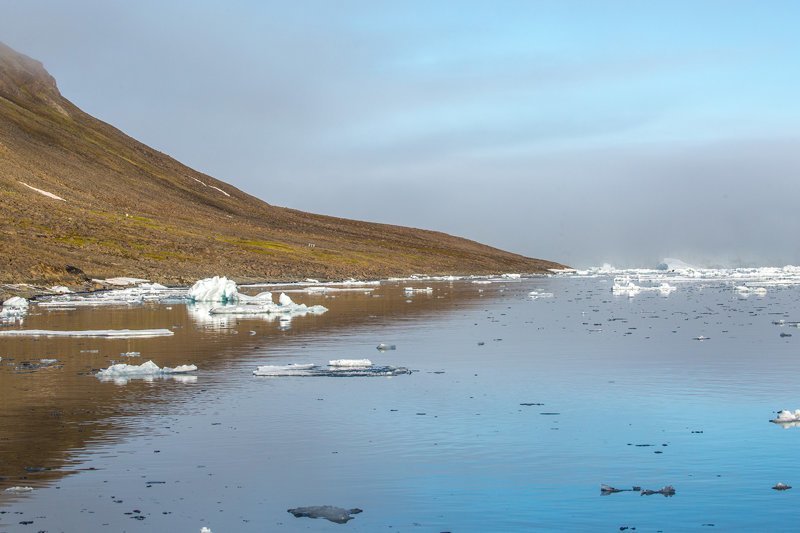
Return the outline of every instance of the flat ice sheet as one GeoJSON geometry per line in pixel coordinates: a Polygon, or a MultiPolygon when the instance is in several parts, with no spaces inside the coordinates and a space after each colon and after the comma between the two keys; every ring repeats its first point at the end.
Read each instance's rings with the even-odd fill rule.
{"type": "Polygon", "coordinates": [[[0,330],[0,336],[35,337],[87,337],[110,338],[140,338],[170,336],[174,335],[174,332],[168,329],[150,329],[132,330],[128,329],[114,330],[75,330],[71,331],[49,330],[35,330],[0,330]]]}

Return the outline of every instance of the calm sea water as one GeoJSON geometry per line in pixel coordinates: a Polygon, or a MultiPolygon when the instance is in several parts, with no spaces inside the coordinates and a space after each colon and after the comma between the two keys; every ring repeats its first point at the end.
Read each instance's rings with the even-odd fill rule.
{"type": "Polygon", "coordinates": [[[798,381],[800,329],[772,322],[800,320],[798,287],[771,288],[766,296],[743,298],[724,282],[686,284],[667,297],[647,292],[632,298],[611,295],[611,280],[555,277],[477,285],[467,281],[415,284],[434,287],[433,294],[404,295],[401,284],[385,283],[373,293],[337,293],[335,298],[292,294],[296,301],[330,307],[327,314],[294,319],[289,329],[259,318],[211,320],[204,310],[178,303],[76,310],[34,310],[22,327],[36,329],[173,328],[175,336],[149,339],[1,338],[0,352],[0,489],[24,484],[36,490],[19,496],[0,492],[0,531],[198,531],[205,525],[215,533],[239,531],[617,531],[626,526],[640,531],[786,531],[798,528],[793,512],[800,496],[799,428],[783,428],[767,422],[779,408],[800,408],[798,381]],[[414,374],[388,378],[261,378],[251,375],[257,365],[329,361],[338,358],[369,358],[376,363],[410,367],[414,374]],[[161,366],[194,363],[200,368],[195,381],[135,380],[123,385],[98,381],[91,373],[116,361],[140,364],[150,358],[161,366]],[[314,504],[364,509],[345,525],[291,516],[286,509],[314,504]],[[601,496],[601,482],[621,488],[675,486],[674,497],[627,492],[601,496]],[[31,371],[20,362],[55,357],[59,364],[31,371]],[[770,489],[778,481],[798,486],[782,493],[770,489]],[[381,342],[398,345],[395,351],[379,352],[374,348],[381,342]],[[554,293],[552,298],[530,299],[531,290],[554,293]],[[141,351],[139,359],[125,360],[121,352],[141,351]]]}

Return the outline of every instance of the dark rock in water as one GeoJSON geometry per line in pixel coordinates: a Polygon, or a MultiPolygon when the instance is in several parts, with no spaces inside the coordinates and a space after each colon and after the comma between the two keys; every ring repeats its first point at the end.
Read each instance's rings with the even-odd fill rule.
{"type": "Polygon", "coordinates": [[[774,490],[782,491],[791,489],[792,487],[789,485],[780,482],[771,488],[774,490]]]}
{"type": "Polygon", "coordinates": [[[601,484],[601,495],[607,495],[622,492],[639,492],[642,488],[638,486],[634,486],[630,489],[621,489],[610,486],[611,485],[601,484]]]}
{"type": "Polygon", "coordinates": [[[670,484],[658,490],[648,490],[648,489],[641,491],[641,495],[646,495],[661,494],[666,497],[674,496],[676,492],[674,488],[670,484]]]}
{"type": "Polygon", "coordinates": [[[288,512],[299,518],[303,517],[314,518],[323,518],[335,523],[343,524],[354,518],[354,515],[362,512],[362,510],[357,508],[351,509],[347,509],[326,505],[322,506],[312,506],[289,509],[288,512]]]}
{"type": "Polygon", "coordinates": [[[788,333],[782,332],[780,334],[780,337],[790,337],[793,335],[788,333]]]}
{"type": "Polygon", "coordinates": [[[527,403],[521,403],[518,405],[523,406],[542,406],[545,404],[543,403],[538,403],[531,402],[527,403]]]}

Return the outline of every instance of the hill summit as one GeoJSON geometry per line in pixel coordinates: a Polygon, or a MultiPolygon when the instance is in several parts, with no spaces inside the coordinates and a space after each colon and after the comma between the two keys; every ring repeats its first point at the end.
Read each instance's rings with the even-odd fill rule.
{"type": "Polygon", "coordinates": [[[213,274],[224,274],[242,281],[314,278],[337,279],[350,277],[371,278],[414,274],[484,274],[506,272],[538,272],[562,266],[556,263],[524,257],[443,233],[311,214],[268,204],[224,182],[194,170],[128,136],[121,131],[85,113],[61,95],[55,80],[39,62],[0,43],[0,249],[0,283],[59,283],[117,276],[130,276],[171,283],[185,283],[213,274]]]}

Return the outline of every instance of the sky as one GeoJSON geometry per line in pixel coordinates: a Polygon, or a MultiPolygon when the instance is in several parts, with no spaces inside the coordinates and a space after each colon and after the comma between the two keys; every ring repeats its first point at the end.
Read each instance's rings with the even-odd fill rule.
{"type": "Polygon", "coordinates": [[[582,267],[610,263],[619,266],[653,266],[666,256],[705,266],[800,264],[800,32],[800,3],[792,0],[548,1],[204,1],[0,1],[0,41],[44,63],[65,96],[87,112],[183,162],[273,204],[337,216],[440,230],[523,254],[582,267]]]}

